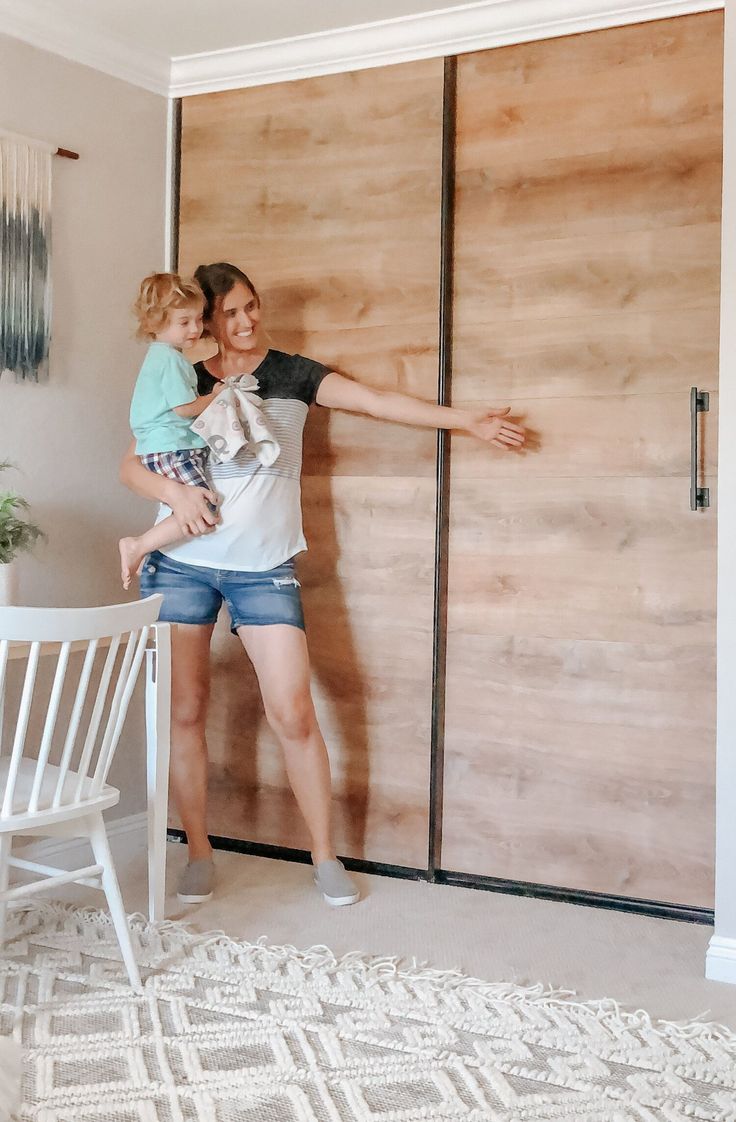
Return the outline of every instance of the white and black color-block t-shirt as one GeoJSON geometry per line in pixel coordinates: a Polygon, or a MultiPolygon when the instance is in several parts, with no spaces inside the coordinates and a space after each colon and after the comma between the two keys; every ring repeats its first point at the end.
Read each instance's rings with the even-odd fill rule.
{"type": "MultiPolygon", "coordinates": [[[[208,472],[212,487],[221,497],[221,520],[214,533],[189,539],[162,551],[179,562],[211,568],[261,573],[276,567],[307,548],[302,526],[301,495],[302,437],[309,406],[314,402],[320,382],[330,372],[328,367],[302,356],[270,350],[253,373],[259,384],[257,392],[263,403],[263,413],[281,449],[279,457],[271,467],[264,467],[252,452],[242,448],[230,462],[218,464],[211,457],[208,472]]],[[[195,367],[200,395],[210,393],[217,381],[199,362],[195,367]]],[[[158,520],[170,513],[168,507],[161,507],[158,520]]]]}

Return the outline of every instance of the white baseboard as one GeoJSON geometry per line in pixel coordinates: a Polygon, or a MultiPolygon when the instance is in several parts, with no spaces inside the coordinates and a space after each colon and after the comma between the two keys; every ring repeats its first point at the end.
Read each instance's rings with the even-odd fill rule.
{"type": "MultiPolygon", "coordinates": [[[[44,863],[50,858],[57,862],[73,855],[76,860],[78,853],[87,852],[90,844],[83,838],[67,838],[45,837],[24,847],[21,854],[24,858],[44,863]]],[[[145,839],[147,835],[147,816],[146,811],[106,821],[107,834],[114,850],[115,840],[124,837],[131,841],[137,836],[145,839]]],[[[21,856],[20,848],[17,856],[21,856]]]]}
{"type": "Polygon", "coordinates": [[[710,940],[706,956],[706,978],[715,981],[736,984],[736,938],[713,935],[710,940]]]}

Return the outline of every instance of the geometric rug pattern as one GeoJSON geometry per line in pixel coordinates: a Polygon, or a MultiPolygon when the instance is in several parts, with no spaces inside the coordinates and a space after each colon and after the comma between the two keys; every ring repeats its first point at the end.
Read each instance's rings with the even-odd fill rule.
{"type": "Polygon", "coordinates": [[[731,1122],[736,1118],[736,1036],[718,1025],[653,1023],[645,1012],[624,1013],[611,1001],[578,1003],[562,993],[481,981],[454,973],[402,967],[395,961],[350,955],[338,959],[324,947],[305,951],[195,934],[179,923],[148,924],[141,916],[132,918],[134,944],[145,988],[137,995],[129,987],[108,917],[99,912],[53,904],[28,906],[10,915],[0,968],[0,1031],[22,1043],[24,1060],[22,1121],[46,1122],[472,1122],[690,1122],[694,1119],[731,1122]]]}

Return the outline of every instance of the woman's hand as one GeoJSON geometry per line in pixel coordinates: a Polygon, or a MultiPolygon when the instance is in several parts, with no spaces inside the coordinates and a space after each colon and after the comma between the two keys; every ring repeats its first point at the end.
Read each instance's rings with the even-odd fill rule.
{"type": "Polygon", "coordinates": [[[465,431],[483,441],[504,449],[520,449],[524,444],[526,437],[524,428],[509,420],[510,407],[498,409],[485,409],[481,411],[467,411],[467,423],[463,427],[465,431]]]}
{"type": "Polygon", "coordinates": [[[194,536],[212,532],[221,517],[216,509],[220,500],[215,492],[189,484],[181,483],[144,468],[135,452],[135,439],[130,444],[121,462],[120,473],[121,482],[135,493],[149,500],[161,503],[169,507],[178,523],[183,536],[194,536]]]}
{"type": "Polygon", "coordinates": [[[173,485],[165,501],[170,508],[184,536],[196,536],[211,533],[220,519],[220,515],[216,508],[219,500],[215,492],[196,486],[169,481],[173,485]]]}

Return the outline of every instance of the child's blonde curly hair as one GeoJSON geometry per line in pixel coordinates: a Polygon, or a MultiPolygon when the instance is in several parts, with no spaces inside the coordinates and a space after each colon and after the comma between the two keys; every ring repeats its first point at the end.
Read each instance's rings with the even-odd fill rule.
{"type": "Polygon", "coordinates": [[[184,279],[173,273],[155,273],[146,277],[141,283],[139,293],[133,308],[134,313],[138,321],[136,337],[140,339],[151,339],[166,326],[171,311],[198,305],[204,307],[205,297],[198,283],[194,280],[184,279]]]}

